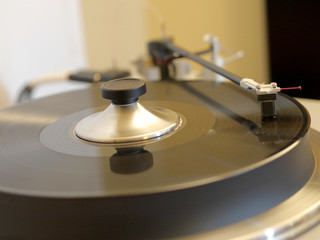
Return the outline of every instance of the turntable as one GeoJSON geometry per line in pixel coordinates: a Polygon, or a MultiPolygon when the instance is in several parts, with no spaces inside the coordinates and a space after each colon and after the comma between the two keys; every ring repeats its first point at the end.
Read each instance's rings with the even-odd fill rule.
{"type": "MultiPolygon", "coordinates": [[[[320,156],[320,134],[309,128],[310,120],[308,112],[299,102],[279,92],[277,86],[272,85],[271,95],[262,94],[257,96],[232,83],[217,83],[210,81],[173,81],[145,82],[139,79],[121,78],[100,85],[96,83],[87,89],[49,97],[5,109],[0,114],[0,239],[286,239],[299,236],[303,238],[306,231],[317,225],[320,220],[320,193],[318,189],[320,174],[318,163],[320,156]]],[[[187,54],[170,43],[164,43],[167,48],[183,55],[187,54]]],[[[245,81],[244,88],[253,88],[252,81],[245,81]]],[[[223,71],[230,78],[236,76],[223,71]]],[[[257,92],[264,90],[257,86],[257,92]]]]}

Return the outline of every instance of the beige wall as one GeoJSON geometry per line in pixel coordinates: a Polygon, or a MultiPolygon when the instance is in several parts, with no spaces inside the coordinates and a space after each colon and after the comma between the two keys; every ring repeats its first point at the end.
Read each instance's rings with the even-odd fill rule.
{"type": "MultiPolygon", "coordinates": [[[[241,76],[252,78],[260,82],[268,82],[268,66],[267,59],[264,4],[264,0],[148,0],[161,13],[165,21],[168,35],[174,38],[175,43],[191,51],[197,51],[207,46],[202,40],[203,34],[210,33],[218,37],[223,45],[233,50],[244,50],[245,58],[226,65],[226,68],[241,76]]],[[[84,17],[85,32],[90,66],[100,68],[111,67],[112,56],[116,57],[118,66],[127,67],[136,55],[145,53],[147,41],[161,36],[158,20],[142,0],[123,0],[119,1],[107,0],[82,0],[84,17]]]]}
{"type": "Polygon", "coordinates": [[[147,42],[144,11],[140,0],[82,0],[83,15],[85,35],[87,46],[87,55],[89,59],[89,66],[95,68],[102,69],[109,68],[115,64],[119,67],[128,67],[133,58],[144,51],[146,40],[147,42]]]}

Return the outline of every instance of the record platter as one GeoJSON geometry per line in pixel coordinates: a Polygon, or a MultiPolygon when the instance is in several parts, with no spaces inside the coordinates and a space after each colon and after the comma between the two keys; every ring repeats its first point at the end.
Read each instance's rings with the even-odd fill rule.
{"type": "Polygon", "coordinates": [[[303,237],[306,231],[316,226],[320,220],[320,173],[318,163],[320,156],[320,134],[309,128],[310,120],[308,112],[300,103],[284,94],[278,93],[276,103],[276,117],[268,118],[261,117],[260,102],[249,92],[232,83],[217,83],[210,81],[171,81],[145,82],[139,79],[125,78],[110,81],[101,85],[97,83],[86,89],[44,98],[2,110],[0,116],[0,239],[286,239],[298,236],[303,237]]]}

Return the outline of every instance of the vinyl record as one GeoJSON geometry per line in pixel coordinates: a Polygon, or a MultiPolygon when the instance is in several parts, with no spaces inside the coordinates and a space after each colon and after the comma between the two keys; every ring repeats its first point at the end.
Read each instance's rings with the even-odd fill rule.
{"type": "Polygon", "coordinates": [[[150,152],[150,168],[138,174],[124,175],[114,172],[110,160],[117,152],[114,146],[92,143],[81,140],[74,133],[75,124],[90,114],[104,110],[110,102],[100,97],[100,90],[96,86],[89,89],[47,98],[5,110],[0,116],[1,130],[1,148],[0,175],[5,177],[5,181],[0,181],[0,189],[5,191],[33,195],[59,197],[85,197],[135,195],[181,189],[218,181],[251,170],[274,160],[275,156],[304,136],[309,127],[309,119],[307,113],[299,104],[284,96],[280,95],[277,102],[278,116],[276,120],[261,122],[259,103],[249,94],[235,86],[221,84],[216,86],[211,83],[148,83],[148,92],[140,101],[147,106],[168,107],[182,116],[182,127],[168,137],[144,146],[144,150],[150,152]],[[13,175],[10,170],[14,169],[13,175]]]}
{"type": "MultiPolygon", "coordinates": [[[[117,239],[121,238],[140,239],[181,237],[210,234],[214,236],[219,229],[243,222],[265,212],[291,198],[312,179],[318,157],[313,155],[308,135],[310,121],[307,111],[295,100],[282,94],[277,95],[277,119],[261,119],[260,106],[253,95],[232,84],[196,81],[192,82],[148,82],[147,93],[138,100],[147,107],[162,107],[177,112],[182,120],[181,126],[168,135],[128,146],[144,148],[136,154],[120,154],[116,151],[124,145],[96,143],[77,138],[74,130],[77,123],[89,115],[103,110],[111,103],[101,97],[98,84],[88,89],[54,96],[6,109],[0,113],[0,186],[2,206],[9,205],[11,210],[0,209],[3,213],[0,220],[7,228],[1,235],[13,233],[15,221],[15,236],[31,236],[35,238],[50,236],[54,239],[66,239],[74,237],[81,239],[104,238],[117,239]],[[40,231],[33,225],[40,221],[43,227],[40,231]],[[43,209],[34,215],[30,213],[36,209],[43,209]],[[23,216],[17,221],[16,216],[23,216]]],[[[242,227],[252,233],[255,229],[249,226],[242,227]]],[[[318,134],[312,134],[312,139],[318,138],[318,134]]]]}

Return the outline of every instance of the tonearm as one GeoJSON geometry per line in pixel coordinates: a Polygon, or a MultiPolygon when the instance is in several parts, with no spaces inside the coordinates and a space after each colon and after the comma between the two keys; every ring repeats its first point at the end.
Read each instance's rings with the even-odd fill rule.
{"type": "Polygon", "coordinates": [[[243,78],[224,69],[198,56],[202,53],[206,51],[194,54],[187,51],[179,47],[174,44],[169,40],[161,40],[159,41],[153,41],[148,44],[149,52],[153,59],[154,64],[160,67],[162,79],[166,79],[170,78],[168,66],[172,61],[177,58],[184,57],[188,58],[216,73],[221,75],[226,78],[239,85],[243,88],[251,92],[257,96],[257,101],[261,102],[261,118],[276,118],[277,114],[276,111],[276,107],[277,93],[281,91],[281,88],[277,86],[277,82],[272,82],[269,84],[262,84],[257,82],[252,79],[247,78],[243,78]]]}

